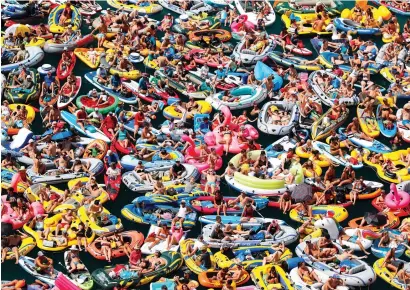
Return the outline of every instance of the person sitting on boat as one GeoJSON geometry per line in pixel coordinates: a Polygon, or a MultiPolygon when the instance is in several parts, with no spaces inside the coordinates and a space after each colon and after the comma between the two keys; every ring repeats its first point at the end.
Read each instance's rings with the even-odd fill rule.
{"type": "Polygon", "coordinates": [[[141,180],[145,180],[152,184],[154,183],[153,178],[152,180],[152,176],[148,171],[147,173],[145,167],[142,162],[143,161],[139,161],[137,165],[134,169],[134,170],[141,179],[141,180]]]}
{"type": "Polygon", "coordinates": [[[44,76],[44,80],[42,84],[42,89],[40,97],[41,98],[46,94],[56,95],[55,94],[55,93],[58,89],[60,85],[60,83],[59,79],[54,76],[53,76],[51,71],[49,71],[48,70],[47,75],[44,76]]]}
{"type": "Polygon", "coordinates": [[[20,45],[19,49],[12,59],[11,61],[12,63],[16,63],[24,61],[29,55],[28,51],[26,49],[24,44],[20,45]]]}
{"type": "Polygon", "coordinates": [[[159,176],[158,175],[155,179],[155,183],[153,185],[153,194],[166,194],[166,189],[159,176]]]}
{"type": "MultiPolygon", "coordinates": [[[[284,244],[284,242],[283,242],[279,244],[272,244],[271,249],[275,250],[274,251],[274,253],[270,254],[267,256],[263,258],[263,262],[262,265],[267,265],[265,264],[271,263],[275,264],[279,262],[281,259],[281,257],[287,249],[284,244]]],[[[267,238],[266,235],[265,238],[267,238]]]]}
{"type": "Polygon", "coordinates": [[[50,258],[46,257],[42,251],[40,251],[37,253],[37,257],[35,259],[35,270],[40,273],[44,273],[48,275],[52,278],[56,277],[56,276],[53,265],[53,260],[50,258]]]}
{"type": "Polygon", "coordinates": [[[135,138],[129,134],[127,130],[125,128],[123,123],[120,123],[119,126],[118,130],[112,138],[112,140],[118,139],[117,140],[117,141],[122,147],[127,148],[129,147],[129,139],[131,139],[135,142],[136,142],[135,138]]]}
{"type": "Polygon", "coordinates": [[[109,82],[108,75],[108,71],[104,65],[102,64],[100,64],[98,69],[97,70],[96,76],[97,78],[97,82],[98,82],[103,85],[107,85],[109,82]]]}
{"type": "Polygon", "coordinates": [[[351,192],[349,193],[350,201],[353,202],[353,206],[354,205],[357,199],[358,195],[364,192],[367,188],[363,180],[363,179],[362,175],[361,177],[353,182],[353,186],[351,192]]]}
{"type": "Polygon", "coordinates": [[[330,290],[337,289],[340,287],[338,286],[343,286],[345,285],[343,279],[331,276],[332,277],[329,277],[323,285],[321,289],[324,290],[330,290]]]}
{"type": "Polygon", "coordinates": [[[180,242],[184,235],[184,232],[182,227],[178,227],[178,229],[174,224],[171,228],[171,232],[172,234],[167,236],[165,249],[168,251],[174,246],[178,246],[180,242]]]}
{"type": "Polygon", "coordinates": [[[172,220],[171,226],[174,226],[178,221],[181,229],[182,227],[183,229],[183,223],[185,220],[187,214],[193,211],[192,210],[192,209],[186,206],[186,204],[185,200],[182,200],[180,204],[180,207],[176,215],[172,220]]]}
{"type": "Polygon", "coordinates": [[[330,147],[330,154],[332,154],[334,156],[339,156],[336,158],[340,158],[340,159],[345,161],[345,154],[341,148],[340,141],[337,139],[333,138],[330,143],[329,145],[330,147]]]}
{"type": "Polygon", "coordinates": [[[276,284],[280,283],[280,278],[277,272],[276,267],[272,265],[272,266],[269,271],[269,272],[264,274],[265,280],[270,284],[276,284]]]}
{"type": "Polygon", "coordinates": [[[83,264],[79,258],[79,248],[78,250],[77,246],[74,245],[70,247],[70,248],[67,255],[67,259],[70,264],[69,274],[70,273],[72,273],[84,270],[85,269],[85,265],[83,264]]]}
{"type": "Polygon", "coordinates": [[[298,269],[297,271],[298,275],[302,281],[309,285],[311,285],[320,282],[321,280],[318,276],[314,270],[310,271],[305,262],[304,263],[303,261],[298,263],[298,269]]]}

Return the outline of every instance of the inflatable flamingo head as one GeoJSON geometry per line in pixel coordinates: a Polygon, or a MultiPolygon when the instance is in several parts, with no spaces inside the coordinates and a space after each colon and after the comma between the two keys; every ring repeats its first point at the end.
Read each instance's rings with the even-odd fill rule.
{"type": "Polygon", "coordinates": [[[399,195],[398,194],[397,188],[396,184],[392,183],[391,182],[390,189],[391,193],[395,196],[399,195]]]}

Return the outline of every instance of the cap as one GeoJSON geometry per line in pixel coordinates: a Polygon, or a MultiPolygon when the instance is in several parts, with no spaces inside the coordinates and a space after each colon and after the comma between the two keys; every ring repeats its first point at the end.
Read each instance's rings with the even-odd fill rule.
{"type": "Polygon", "coordinates": [[[77,246],[76,245],[72,245],[70,248],[70,250],[78,250],[77,246]]]}
{"type": "Polygon", "coordinates": [[[111,154],[112,152],[112,150],[108,150],[107,153],[107,154],[111,154]]]}
{"type": "Polygon", "coordinates": [[[185,204],[186,202],[187,201],[183,200],[180,202],[185,204]]]}
{"type": "Polygon", "coordinates": [[[34,142],[33,138],[32,140],[31,138],[28,143],[29,143],[29,144],[34,142]]]}
{"type": "Polygon", "coordinates": [[[40,250],[37,254],[37,256],[44,256],[44,253],[41,251],[40,250]]]}
{"type": "Polygon", "coordinates": [[[69,49],[66,47],[65,46],[63,50],[66,51],[69,49]]]}
{"type": "Polygon", "coordinates": [[[218,68],[223,68],[223,66],[222,65],[218,65],[219,66],[216,68],[220,69],[218,68]]]}
{"type": "Polygon", "coordinates": [[[204,245],[199,249],[202,250],[206,250],[209,248],[205,245],[204,245]]]}
{"type": "Polygon", "coordinates": [[[26,170],[25,166],[21,166],[19,169],[19,171],[21,171],[26,170]]]}
{"type": "Polygon", "coordinates": [[[73,26],[71,24],[66,27],[71,28],[73,27],[73,26]]]}
{"type": "Polygon", "coordinates": [[[75,161],[80,161],[80,158],[76,157],[78,158],[75,158],[75,161]]]}

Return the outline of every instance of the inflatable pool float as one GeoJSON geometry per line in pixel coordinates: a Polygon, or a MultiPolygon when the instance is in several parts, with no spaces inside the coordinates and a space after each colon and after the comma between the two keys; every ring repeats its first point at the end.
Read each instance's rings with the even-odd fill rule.
{"type": "MultiPolygon", "coordinates": [[[[155,78],[168,81],[168,86],[173,89],[185,96],[192,97],[196,99],[204,99],[214,92],[212,89],[203,90],[199,91],[191,84],[189,82],[193,83],[198,86],[199,86],[205,82],[206,80],[196,75],[191,72],[187,72],[185,76],[188,80],[186,82],[182,82],[174,79],[172,76],[176,68],[168,66],[170,67],[161,68],[160,70],[156,70],[154,74],[155,78]]],[[[158,81],[153,79],[153,82],[155,83],[158,81]]]]}
{"type": "Polygon", "coordinates": [[[325,25],[329,25],[325,29],[321,31],[317,31],[313,29],[312,23],[317,20],[317,13],[295,13],[288,11],[280,17],[285,26],[288,31],[291,27],[291,23],[292,19],[295,19],[298,26],[299,27],[296,32],[299,35],[307,35],[311,34],[324,35],[328,35],[332,34],[331,28],[332,24],[330,19],[325,20],[325,25]]]}
{"type": "MultiPolygon", "coordinates": [[[[214,205],[214,196],[201,196],[203,197],[198,197],[190,201],[191,207],[201,214],[206,215],[211,215],[217,213],[217,209],[214,205]]],[[[254,197],[254,207],[256,207],[256,210],[261,210],[266,207],[268,203],[268,199],[263,197],[254,197]]],[[[243,211],[243,205],[238,205],[234,207],[227,207],[226,214],[241,214],[243,211]]],[[[228,203],[237,197],[228,196],[223,199],[224,202],[228,203]]]]}
{"type": "MultiPolygon", "coordinates": [[[[55,163],[53,167],[52,165],[46,170],[45,174],[39,174],[34,172],[31,165],[27,170],[27,174],[30,179],[33,183],[45,183],[54,184],[66,182],[72,179],[87,176],[91,174],[96,175],[100,174],[103,170],[103,164],[101,160],[94,158],[88,158],[84,159],[81,159],[82,164],[86,166],[89,165],[88,172],[73,172],[69,171],[63,174],[55,165],[55,163]]],[[[70,167],[74,162],[74,160],[70,160],[70,167]]]]}
{"type": "Polygon", "coordinates": [[[251,278],[255,285],[257,285],[258,289],[293,289],[293,284],[289,278],[286,272],[278,265],[267,264],[267,265],[257,267],[251,271],[251,278]],[[273,266],[276,271],[279,283],[273,284],[267,281],[266,278],[270,271],[273,266]]]}
{"type": "Polygon", "coordinates": [[[271,101],[264,104],[259,113],[257,124],[259,130],[267,134],[278,135],[285,135],[289,134],[297,121],[298,117],[298,107],[293,103],[288,102],[284,101],[271,101]],[[286,112],[289,114],[289,120],[287,124],[283,125],[275,124],[276,120],[272,120],[270,115],[273,111],[286,112]]]}
{"type": "MultiPolygon", "coordinates": [[[[161,224],[167,224],[167,226],[171,226],[172,220],[177,214],[179,209],[178,205],[172,205],[153,203],[144,203],[148,199],[142,195],[141,197],[134,199],[132,204],[125,205],[121,210],[121,214],[127,219],[136,223],[156,225],[161,224]],[[154,212],[157,211],[162,213],[158,217],[154,212]]],[[[183,222],[183,229],[191,229],[195,225],[198,214],[194,211],[187,213],[186,217],[183,222]]]]}
{"type": "Polygon", "coordinates": [[[14,69],[18,69],[20,66],[33,67],[43,60],[44,56],[44,52],[41,48],[36,46],[31,46],[33,47],[27,47],[25,50],[27,51],[25,59],[16,63],[12,63],[10,59],[3,59],[2,57],[2,61],[1,72],[5,73],[13,71],[14,69]]]}
{"type": "Polygon", "coordinates": [[[76,85],[74,89],[74,91],[72,91],[72,87],[68,84],[64,85],[61,89],[61,94],[59,94],[57,102],[57,106],[59,110],[66,108],[77,96],[80,90],[82,83],[82,79],[79,75],[76,78],[76,85]]]}
{"type": "MultiPolygon", "coordinates": [[[[331,59],[338,59],[339,55],[341,55],[344,61],[344,64],[339,64],[338,67],[345,72],[349,73],[352,69],[350,65],[349,60],[353,57],[345,54],[341,54],[327,51],[325,52],[320,53],[319,58],[320,63],[327,68],[333,69],[334,68],[334,64],[331,59]]],[[[375,63],[369,63],[368,67],[367,67],[369,71],[371,74],[375,74],[379,72],[383,66],[381,64],[375,63]]]]}
{"type": "MultiPolygon", "coordinates": [[[[397,243],[396,241],[391,241],[385,246],[379,246],[380,240],[381,239],[377,239],[373,241],[373,244],[371,248],[371,252],[378,258],[382,258],[386,256],[387,254],[391,249],[393,246],[395,249],[395,256],[396,258],[400,258],[404,253],[407,248],[405,247],[403,243],[397,243]]],[[[388,234],[389,234],[390,238],[393,238],[401,235],[401,232],[397,230],[387,230],[388,234]]],[[[407,241],[405,242],[404,243],[407,243],[407,241]]]]}
{"type": "MultiPolygon", "coordinates": [[[[364,139],[358,134],[346,134],[345,128],[341,127],[338,130],[341,142],[341,145],[343,145],[344,140],[348,139],[351,142],[355,145],[369,150],[373,152],[380,153],[388,153],[392,151],[388,146],[382,143],[376,139],[374,139],[371,141],[364,139]]],[[[329,143],[327,137],[326,142],[329,143]]]]}
{"type": "Polygon", "coordinates": [[[347,108],[345,113],[340,114],[339,118],[335,120],[333,120],[328,116],[332,113],[331,109],[324,114],[316,121],[312,124],[311,133],[313,141],[314,140],[318,140],[323,139],[327,137],[334,131],[342,125],[348,117],[349,113],[349,108],[348,110],[347,108]]]}
{"type": "Polygon", "coordinates": [[[253,31],[255,30],[255,26],[252,22],[248,21],[248,15],[246,14],[242,14],[237,17],[237,18],[230,26],[232,33],[233,38],[237,40],[241,40],[245,36],[247,31],[253,31]]]}
{"type": "MultiPolygon", "coordinates": [[[[208,269],[202,265],[203,264],[199,265],[196,263],[195,257],[199,255],[193,256],[188,255],[188,251],[190,248],[191,250],[194,245],[196,240],[192,239],[184,239],[186,240],[180,242],[180,250],[181,254],[183,257],[185,265],[193,272],[197,275],[210,269],[208,269]]],[[[215,269],[216,267],[215,259],[213,254],[210,248],[208,248],[207,251],[209,253],[212,265],[212,269],[215,269]]],[[[198,249],[197,254],[201,253],[200,252],[200,249],[198,249]]]]}
{"type": "MultiPolygon", "coordinates": [[[[313,218],[312,222],[316,222],[314,221],[317,220],[321,217],[330,217],[334,218],[337,222],[341,222],[347,219],[348,217],[348,212],[344,207],[335,205],[319,205],[315,206],[312,206],[312,218],[313,218]]],[[[299,212],[295,209],[292,209],[289,214],[289,217],[293,220],[302,223],[306,221],[308,217],[306,216],[301,216],[299,212]]]]}
{"type": "MultiPolygon", "coordinates": [[[[125,269],[125,265],[119,264],[98,269],[92,272],[92,276],[94,280],[98,285],[104,289],[111,289],[114,287],[136,287],[150,283],[166,275],[173,273],[181,267],[183,263],[183,259],[180,253],[172,251],[165,251],[161,253],[162,265],[158,267],[154,270],[147,273],[142,276],[138,276],[136,272],[125,269]],[[109,275],[109,273],[118,268],[124,269],[120,272],[113,278],[113,275],[109,275]]],[[[148,259],[152,256],[148,256],[147,259],[148,259]]]]}
{"type": "MultiPolygon", "coordinates": [[[[269,145],[264,149],[268,157],[277,157],[282,154],[287,152],[291,149],[294,149],[299,141],[295,137],[287,135],[286,135],[277,140],[271,144],[269,145]]],[[[305,129],[300,129],[302,130],[297,130],[298,136],[300,138],[305,141],[306,141],[309,135],[309,131],[305,129]]]]}
{"type": "Polygon", "coordinates": [[[54,285],[57,277],[61,272],[58,271],[53,268],[52,272],[43,273],[36,270],[36,266],[35,259],[25,256],[21,256],[18,262],[21,267],[29,274],[35,278],[49,285],[54,285]]]}
{"type": "Polygon", "coordinates": [[[282,65],[286,67],[291,67],[289,66],[293,65],[293,67],[299,71],[308,71],[306,72],[321,70],[322,66],[321,65],[313,64],[305,64],[305,62],[309,60],[302,57],[296,56],[287,56],[282,52],[276,51],[274,51],[270,53],[269,52],[268,57],[278,64],[282,65]]]}
{"type": "Polygon", "coordinates": [[[400,219],[393,214],[395,213],[389,212],[387,214],[387,220],[388,222],[386,226],[382,229],[381,230],[381,226],[372,225],[360,226],[360,222],[361,222],[363,217],[356,218],[352,219],[348,222],[349,227],[354,228],[356,228],[370,230],[376,233],[386,229],[393,229],[399,226],[400,222],[400,219]]]}
{"type": "Polygon", "coordinates": [[[321,154],[325,155],[328,159],[332,161],[332,163],[339,164],[345,166],[345,167],[350,166],[354,169],[359,169],[363,167],[363,163],[350,155],[346,153],[342,158],[339,154],[335,155],[331,153],[331,149],[329,145],[325,143],[318,141],[313,141],[312,144],[314,149],[318,150],[320,154],[321,154]]]}
{"type": "Polygon", "coordinates": [[[232,53],[232,57],[234,57],[236,61],[240,61],[244,66],[251,66],[255,64],[259,61],[261,61],[272,51],[273,51],[276,46],[276,43],[272,40],[270,38],[268,43],[263,50],[259,53],[257,53],[258,45],[257,43],[250,47],[250,49],[246,49],[245,46],[246,39],[243,39],[236,45],[232,53]]]}
{"type": "MultiPolygon", "coordinates": [[[[300,163],[291,163],[288,174],[284,175],[284,179],[262,179],[254,176],[246,175],[239,170],[235,172],[233,176],[224,175],[229,186],[234,188],[239,191],[244,191],[250,194],[255,195],[272,196],[279,195],[285,191],[288,187],[292,188],[294,185],[302,183],[304,179],[302,167],[301,167],[300,163]],[[287,185],[286,178],[293,174],[293,183],[287,185]]],[[[279,158],[268,158],[271,166],[268,170],[273,172],[283,164],[279,158]]],[[[256,160],[262,151],[258,150],[248,152],[248,157],[252,160],[256,160]]],[[[236,154],[230,161],[234,166],[235,168],[239,168],[240,154],[236,154]]],[[[245,164],[240,167],[245,169],[250,165],[245,164]]]]}
{"type": "MultiPolygon", "coordinates": [[[[198,275],[198,280],[200,284],[204,287],[209,288],[214,288],[218,289],[223,287],[224,284],[226,284],[226,281],[222,281],[217,279],[213,279],[211,278],[215,277],[218,272],[217,270],[208,270],[203,272],[198,275]]],[[[243,275],[234,280],[234,283],[239,286],[245,284],[250,278],[250,276],[248,272],[244,271],[243,275]]],[[[231,275],[228,270],[228,278],[231,275]]]]}
{"type": "Polygon", "coordinates": [[[381,164],[376,164],[371,162],[369,158],[370,151],[366,149],[363,149],[363,152],[359,152],[356,150],[352,150],[351,155],[355,158],[359,159],[361,158],[365,164],[375,169],[378,176],[382,179],[388,182],[393,183],[400,183],[399,178],[400,175],[401,181],[405,181],[410,180],[410,175],[406,167],[406,163],[400,160],[400,154],[408,154],[408,150],[401,150],[393,152],[385,153],[383,155],[383,160],[390,159],[393,164],[398,170],[394,172],[384,169],[381,164]]]}
{"type": "Polygon", "coordinates": [[[102,212],[102,213],[107,215],[107,218],[111,221],[110,225],[100,225],[95,222],[90,218],[88,210],[88,205],[83,205],[85,206],[80,207],[78,211],[78,215],[81,221],[82,222],[87,226],[97,235],[107,235],[107,234],[121,231],[123,228],[123,226],[120,219],[113,215],[107,210],[104,208],[102,212]]]}
{"type": "MultiPolygon", "coordinates": [[[[59,23],[60,17],[62,13],[66,6],[66,4],[62,4],[54,8],[50,13],[48,19],[49,30],[53,33],[57,33],[61,34],[65,31],[65,27],[60,25],[59,23]]],[[[73,31],[75,31],[79,30],[81,26],[82,20],[81,14],[79,12],[78,8],[70,4],[70,8],[72,12],[71,18],[67,20],[68,21],[64,24],[71,24],[72,26],[73,31]]]]}
{"type": "Polygon", "coordinates": [[[211,40],[211,34],[215,38],[222,42],[226,42],[230,40],[232,37],[231,33],[229,31],[221,29],[207,29],[203,30],[198,30],[192,31],[188,33],[188,37],[190,41],[197,41],[202,40],[206,42],[212,41],[211,40]]]}
{"type": "MultiPolygon", "coordinates": [[[[200,106],[200,110],[199,111],[196,109],[192,110],[186,114],[186,118],[191,120],[196,113],[203,114],[207,114],[211,113],[212,109],[211,105],[207,102],[202,100],[197,100],[196,103],[200,106]]],[[[164,108],[163,113],[165,118],[170,119],[178,120],[182,119],[184,114],[181,112],[177,111],[177,106],[173,105],[164,108]]]]}
{"type": "MultiPolygon", "coordinates": [[[[182,182],[184,180],[189,180],[191,177],[196,179],[199,175],[199,173],[195,166],[188,164],[183,164],[186,170],[184,174],[180,179],[172,180],[169,175],[169,170],[172,166],[172,164],[168,165],[165,165],[160,168],[146,168],[147,173],[151,173],[155,177],[156,174],[165,185],[169,185],[174,183],[178,181],[182,182]]],[[[134,171],[130,171],[123,174],[122,179],[124,184],[131,190],[137,192],[144,192],[153,190],[153,184],[143,181],[139,175],[134,171]]]]}
{"type": "MultiPolygon", "coordinates": [[[[261,266],[263,262],[263,258],[275,253],[276,252],[272,247],[266,246],[251,246],[247,247],[241,247],[233,249],[234,258],[230,258],[224,254],[220,251],[214,254],[216,263],[219,268],[229,268],[233,266],[238,263],[246,269],[244,270],[251,270],[256,267],[261,266]]],[[[292,257],[293,253],[288,249],[286,248],[284,252],[280,256],[279,261],[275,262],[278,264],[292,257]]]]}
{"type": "Polygon", "coordinates": [[[229,101],[223,101],[224,94],[223,92],[215,94],[206,98],[205,101],[211,104],[214,109],[219,110],[223,106],[228,106],[231,110],[242,109],[250,107],[253,105],[261,103],[265,99],[267,95],[266,89],[260,86],[244,85],[233,89],[229,91],[229,101]]]}
{"type": "MultiPolygon", "coordinates": [[[[302,47],[297,44],[290,43],[286,43],[284,48],[292,53],[303,56],[309,56],[313,54],[313,52],[309,49],[303,46],[304,47],[302,47]]],[[[275,41],[277,45],[279,45],[280,46],[282,44],[280,35],[274,34],[270,34],[270,36],[269,37],[275,41]]]]}
{"type": "MultiPolygon", "coordinates": [[[[382,267],[385,259],[384,258],[380,258],[374,263],[373,267],[376,274],[382,279],[392,286],[398,289],[406,289],[407,285],[405,282],[400,279],[397,275],[397,273],[393,272],[387,268],[386,267],[382,267]]],[[[395,259],[392,263],[396,268],[401,263],[405,264],[404,265],[403,270],[407,273],[410,269],[410,263],[406,261],[400,259],[395,259]]]]}
{"type": "Polygon", "coordinates": [[[99,104],[97,106],[97,103],[98,99],[87,97],[89,96],[85,95],[83,96],[79,96],[76,100],[76,104],[78,108],[84,107],[88,113],[95,111],[96,107],[101,114],[106,114],[115,110],[115,109],[118,105],[119,100],[116,96],[109,95],[107,101],[99,104]]]}
{"type": "Polygon", "coordinates": [[[159,0],[158,3],[163,7],[169,10],[181,15],[185,14],[189,15],[193,14],[194,15],[198,15],[202,13],[208,13],[213,11],[214,7],[207,5],[202,1],[197,0],[193,1],[192,2],[193,5],[188,9],[184,9],[180,6],[175,4],[172,2],[168,0],[159,0]]]}
{"type": "MultiPolygon", "coordinates": [[[[338,278],[343,279],[344,285],[348,286],[352,286],[354,285],[362,287],[372,284],[376,279],[376,275],[373,270],[373,268],[363,261],[358,259],[347,259],[342,261],[338,263],[328,263],[314,260],[310,255],[306,255],[304,251],[306,246],[306,242],[302,242],[296,247],[295,251],[297,255],[303,259],[305,263],[314,269],[318,272],[322,272],[320,276],[325,277],[326,281],[330,277],[334,277],[336,274],[338,278]],[[342,273],[340,270],[343,266],[346,271],[342,273]]],[[[334,243],[334,245],[340,255],[344,251],[340,245],[334,243]]],[[[311,241],[313,244],[317,243],[318,239],[314,239],[311,241]]]]}
{"type": "MultiPolygon", "coordinates": [[[[269,246],[273,244],[279,244],[283,242],[286,245],[290,244],[298,239],[298,235],[297,231],[293,228],[287,225],[282,224],[279,231],[271,236],[266,236],[266,230],[268,225],[247,223],[242,223],[241,226],[242,230],[247,231],[251,231],[252,229],[252,234],[245,235],[237,235],[237,239],[228,242],[224,240],[211,238],[212,233],[214,225],[212,224],[208,224],[203,227],[202,232],[204,240],[209,247],[214,248],[220,248],[224,245],[228,245],[231,247],[239,247],[262,246],[269,246]]],[[[237,225],[232,224],[233,228],[237,225]]]]}
{"type": "MultiPolygon", "coordinates": [[[[277,13],[283,14],[287,12],[287,11],[291,11],[292,13],[307,14],[315,13],[315,9],[318,2],[310,0],[299,0],[301,1],[283,2],[279,2],[274,8],[277,13]]],[[[326,0],[321,2],[324,6],[324,10],[331,16],[335,16],[340,14],[344,7],[342,1],[336,0],[326,0]]]]}
{"type": "MultiPolygon", "coordinates": [[[[144,240],[144,236],[141,232],[137,231],[126,231],[116,234],[121,237],[125,244],[127,242],[132,250],[136,246],[142,246],[144,240]]],[[[101,248],[102,237],[99,237],[93,241],[89,246],[87,250],[93,257],[99,260],[105,260],[105,258],[101,248]]],[[[122,247],[117,247],[111,250],[111,258],[117,258],[127,255],[122,247]]]]}
{"type": "Polygon", "coordinates": [[[319,70],[321,71],[317,71],[310,73],[308,81],[315,93],[325,105],[331,107],[336,99],[338,100],[339,104],[345,104],[348,106],[353,106],[358,104],[360,100],[356,94],[351,97],[339,96],[337,88],[341,85],[342,79],[338,77],[333,73],[323,70],[319,70]],[[331,82],[334,89],[329,91],[324,91],[320,85],[317,81],[316,77],[319,72],[323,75],[326,75],[330,77],[332,81],[331,82]]]}
{"type": "Polygon", "coordinates": [[[85,46],[91,43],[94,39],[93,35],[89,34],[88,35],[75,37],[68,41],[63,41],[63,42],[59,39],[53,39],[47,40],[44,46],[44,51],[47,53],[62,53],[66,48],[71,51],[75,49],[76,48],[85,46]]]}
{"type": "Polygon", "coordinates": [[[75,115],[71,113],[66,111],[62,111],[61,114],[62,118],[71,126],[84,135],[94,139],[100,139],[108,143],[112,142],[111,141],[103,132],[94,126],[89,124],[85,125],[85,131],[78,125],[76,116],[75,115]]]}
{"type": "MultiPolygon", "coordinates": [[[[238,0],[234,0],[235,6],[239,12],[240,16],[245,15],[247,16],[247,21],[248,21],[254,25],[258,25],[258,12],[252,9],[249,11],[248,7],[244,6],[248,3],[238,0]]],[[[263,0],[262,3],[269,8],[269,12],[266,16],[265,14],[263,19],[265,26],[269,26],[273,25],[276,19],[275,11],[272,7],[271,3],[267,0],[263,0]]]]}
{"type": "MultiPolygon", "coordinates": [[[[141,252],[144,254],[148,255],[153,254],[158,251],[162,252],[166,250],[167,250],[167,243],[166,240],[162,240],[158,243],[152,247],[150,248],[151,245],[154,241],[148,237],[152,236],[151,237],[157,233],[158,233],[161,228],[155,225],[151,225],[149,230],[147,234],[147,240],[141,247],[141,252]]],[[[178,244],[170,245],[169,249],[168,250],[178,252],[180,245],[179,243],[183,243],[185,240],[187,233],[188,232],[184,232],[178,244]]],[[[172,232],[172,227],[170,232],[171,234],[172,232]]]]}
{"type": "Polygon", "coordinates": [[[397,127],[402,137],[402,139],[408,143],[410,143],[410,128],[406,127],[402,119],[402,117],[403,109],[399,109],[396,114],[397,118],[397,127]]]}
{"type": "MultiPolygon", "coordinates": [[[[56,228],[57,224],[62,221],[62,217],[66,212],[65,211],[56,214],[52,217],[47,217],[44,221],[44,227],[50,231],[47,237],[41,238],[39,234],[36,230],[31,227],[30,223],[24,224],[23,230],[29,235],[33,237],[36,241],[38,248],[44,251],[56,252],[60,252],[74,245],[77,245],[77,235],[76,231],[78,227],[81,222],[79,218],[77,217],[72,221],[68,228],[67,233],[67,244],[63,245],[58,245],[52,238],[57,237],[54,235],[56,228]]],[[[85,236],[87,243],[91,243],[95,238],[95,234],[91,231],[86,231],[85,236]]]]}
{"type": "Polygon", "coordinates": [[[340,18],[336,18],[333,22],[336,28],[339,30],[346,32],[352,31],[358,34],[359,35],[376,35],[380,34],[380,28],[376,27],[366,27],[350,19],[340,18]]]}

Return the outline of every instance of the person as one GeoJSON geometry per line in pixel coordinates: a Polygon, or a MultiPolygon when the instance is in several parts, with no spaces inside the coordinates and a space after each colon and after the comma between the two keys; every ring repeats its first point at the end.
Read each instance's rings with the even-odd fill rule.
{"type": "Polygon", "coordinates": [[[279,276],[276,270],[276,267],[272,265],[272,266],[266,276],[266,281],[270,284],[278,284],[280,280],[279,281],[279,276]]]}
{"type": "Polygon", "coordinates": [[[41,273],[45,273],[49,275],[53,278],[56,277],[56,276],[53,265],[53,260],[50,258],[46,257],[42,251],[40,251],[37,253],[37,257],[35,259],[35,267],[37,272],[41,273]]]}
{"type": "Polygon", "coordinates": [[[140,261],[142,257],[142,253],[139,244],[136,244],[133,249],[129,255],[129,263],[131,267],[136,266],[137,266],[138,262],[140,261]]]}
{"type": "Polygon", "coordinates": [[[170,174],[172,179],[180,179],[185,172],[186,172],[186,168],[182,165],[180,160],[176,160],[175,164],[170,168],[170,174]]]}
{"type": "Polygon", "coordinates": [[[2,250],[1,257],[1,262],[2,264],[5,260],[7,255],[11,252],[14,253],[9,257],[13,257],[14,254],[15,261],[15,264],[18,264],[19,256],[20,258],[19,248],[18,248],[21,244],[23,239],[28,237],[27,235],[23,234],[11,234],[13,235],[3,236],[1,239],[1,246],[2,250]]]}
{"type": "Polygon", "coordinates": [[[280,196],[279,201],[279,207],[281,211],[282,209],[284,214],[291,210],[292,204],[291,192],[287,190],[280,196]]]}
{"type": "Polygon", "coordinates": [[[276,244],[272,244],[271,248],[274,250],[274,253],[270,254],[263,258],[263,262],[262,265],[265,265],[269,263],[277,263],[280,261],[281,257],[284,253],[286,249],[286,248],[283,242],[278,245],[276,244]]]}
{"type": "Polygon", "coordinates": [[[365,184],[362,176],[360,176],[360,178],[354,181],[353,184],[351,192],[349,194],[350,201],[352,201],[354,206],[356,202],[358,195],[362,193],[366,190],[367,187],[366,184],[365,184]]]}
{"type": "Polygon", "coordinates": [[[172,226],[173,226],[177,223],[175,222],[179,222],[181,230],[183,228],[183,224],[186,218],[186,215],[191,212],[192,212],[192,209],[186,206],[186,204],[185,200],[182,200],[180,204],[180,207],[176,215],[173,219],[171,225],[172,226]]]}
{"type": "Polygon", "coordinates": [[[170,250],[172,246],[179,245],[179,243],[184,235],[184,232],[182,227],[181,225],[178,229],[175,225],[172,225],[171,230],[172,234],[167,236],[165,249],[168,251],[170,250]]]}
{"type": "MultiPolygon", "coordinates": [[[[210,167],[209,169],[203,171],[202,173],[206,175],[206,182],[204,190],[206,192],[208,192],[210,188],[211,191],[211,194],[215,194],[216,193],[217,181],[219,176],[217,175],[214,169],[210,167]]],[[[226,211],[225,212],[226,214],[226,211]]]]}
{"type": "Polygon", "coordinates": [[[72,246],[71,246],[67,254],[67,259],[70,264],[69,274],[70,273],[72,273],[81,271],[85,269],[85,265],[83,264],[79,258],[79,249],[77,248],[78,247],[74,245],[72,246]]]}
{"type": "Polygon", "coordinates": [[[217,210],[217,215],[220,215],[221,208],[225,216],[226,214],[226,212],[227,206],[221,191],[220,190],[216,190],[218,191],[215,191],[213,202],[214,206],[217,210]]]}
{"type": "Polygon", "coordinates": [[[201,234],[199,234],[193,245],[189,245],[188,248],[188,256],[193,257],[191,256],[197,255],[195,254],[199,251],[202,251],[202,247],[205,246],[205,241],[204,243],[203,235],[201,234]]]}
{"type": "Polygon", "coordinates": [[[25,289],[30,290],[41,290],[50,289],[49,285],[37,279],[32,283],[27,285],[25,280],[19,280],[15,279],[15,280],[7,282],[2,283],[2,288],[0,289],[9,290],[21,290],[25,289]]]}
{"type": "Polygon", "coordinates": [[[335,277],[329,277],[329,278],[324,284],[322,287],[322,290],[333,290],[338,288],[338,286],[343,286],[344,284],[343,280],[339,278],[335,277]]]}
{"type": "Polygon", "coordinates": [[[320,279],[314,270],[310,271],[305,262],[299,262],[298,264],[298,268],[297,272],[302,281],[310,285],[321,281],[320,279]]]}
{"type": "Polygon", "coordinates": [[[249,221],[253,219],[254,212],[255,210],[251,202],[249,200],[244,207],[243,210],[240,221],[243,222],[249,221]]]}

